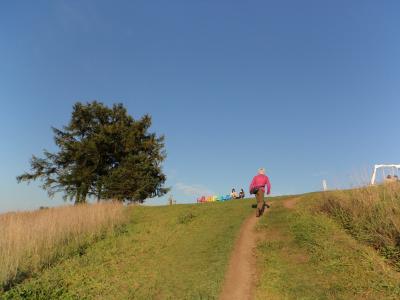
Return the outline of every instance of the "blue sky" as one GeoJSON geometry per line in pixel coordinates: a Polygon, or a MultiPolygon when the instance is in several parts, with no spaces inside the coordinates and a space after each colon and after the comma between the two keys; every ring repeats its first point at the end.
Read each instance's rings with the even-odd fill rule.
{"type": "MultiPolygon", "coordinates": [[[[122,102],[135,118],[149,112],[153,117],[153,131],[166,136],[167,159],[164,166],[173,195],[180,203],[194,201],[198,193],[224,194],[233,187],[246,189],[258,167],[264,166],[271,179],[273,193],[277,195],[307,192],[321,189],[321,180],[326,178],[329,186],[335,188],[352,186],[369,172],[374,163],[399,163],[400,57],[400,1],[112,1],[10,1],[0,3],[0,211],[36,208],[41,205],[60,205],[62,197],[51,199],[35,184],[17,184],[14,177],[29,169],[29,159],[32,154],[40,154],[43,149],[55,150],[50,126],[60,127],[68,122],[73,104],[77,101],[90,101],[95,99],[107,104],[122,102]]],[[[148,203],[165,203],[165,198],[152,200],[148,203]]]]}

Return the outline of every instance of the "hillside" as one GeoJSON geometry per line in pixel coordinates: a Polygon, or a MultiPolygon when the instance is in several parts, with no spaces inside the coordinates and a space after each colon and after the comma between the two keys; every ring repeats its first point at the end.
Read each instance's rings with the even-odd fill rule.
{"type": "Polygon", "coordinates": [[[233,243],[243,221],[252,211],[250,201],[242,200],[218,203],[195,205],[180,205],[157,207],[136,206],[130,208],[131,217],[130,222],[116,233],[108,236],[86,248],[80,254],[65,260],[46,270],[36,277],[25,281],[2,296],[7,299],[51,299],[58,298],[81,299],[192,299],[213,299],[217,297],[221,287],[233,243]]]}
{"type": "Polygon", "coordinates": [[[393,269],[384,258],[380,256],[374,249],[356,241],[347,231],[326,214],[318,212],[318,206],[326,201],[324,193],[311,194],[273,201],[273,208],[267,216],[258,223],[257,230],[263,237],[257,248],[258,272],[258,282],[256,292],[256,299],[400,299],[400,274],[393,269]]]}
{"type": "Polygon", "coordinates": [[[257,299],[398,299],[400,295],[400,276],[384,257],[367,244],[357,240],[334,218],[319,209],[326,199],[327,194],[315,193],[297,196],[272,198],[271,208],[258,222],[250,222],[253,228],[247,228],[249,217],[254,218],[253,200],[238,200],[216,203],[157,207],[135,206],[129,208],[130,220],[126,225],[89,245],[76,255],[64,259],[11,289],[1,296],[5,299],[196,299],[218,299],[232,264],[241,264],[237,249],[243,236],[253,232],[257,238],[255,249],[250,249],[256,263],[253,267],[256,277],[250,294],[257,299]]]}

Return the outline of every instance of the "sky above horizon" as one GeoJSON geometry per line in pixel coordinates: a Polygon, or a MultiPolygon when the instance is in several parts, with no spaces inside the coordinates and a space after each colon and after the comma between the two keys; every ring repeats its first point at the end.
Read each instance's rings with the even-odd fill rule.
{"type": "MultiPolygon", "coordinates": [[[[399,150],[400,146],[398,116],[400,105],[400,1],[113,1],[13,1],[0,4],[0,176],[0,212],[35,208],[63,203],[59,194],[52,200],[37,184],[17,184],[15,177],[28,170],[31,154],[40,155],[43,149],[55,150],[50,126],[60,127],[68,123],[74,102],[98,100],[108,105],[123,103],[131,115],[138,118],[147,112],[153,116],[152,131],[165,135],[167,155],[164,168],[173,197],[180,203],[192,202],[201,194],[228,194],[232,187],[248,189],[249,183],[259,167],[265,167],[270,178],[274,195],[299,193],[321,190],[321,180],[326,179],[330,188],[350,187],[369,177],[374,163],[400,163],[399,150]]],[[[164,197],[147,202],[151,204],[166,204],[164,197]]]]}

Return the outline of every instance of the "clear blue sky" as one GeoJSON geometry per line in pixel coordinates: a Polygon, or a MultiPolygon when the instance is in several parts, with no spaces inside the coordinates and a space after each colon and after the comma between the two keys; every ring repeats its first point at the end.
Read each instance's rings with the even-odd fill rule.
{"type": "MultiPolygon", "coordinates": [[[[30,155],[41,153],[43,148],[55,151],[50,126],[60,127],[68,122],[73,102],[98,100],[108,104],[121,101],[135,118],[149,112],[153,117],[153,131],[165,135],[168,157],[164,166],[174,197],[180,202],[194,201],[197,193],[227,193],[233,187],[246,189],[258,167],[264,166],[271,179],[274,194],[288,194],[319,190],[323,178],[332,187],[352,186],[356,177],[376,163],[400,162],[399,118],[400,102],[400,1],[106,1],[91,1],[9,1],[0,3],[0,211],[35,208],[41,205],[59,205],[60,197],[52,200],[36,185],[17,184],[14,177],[29,169],[30,155]]],[[[158,199],[149,203],[165,203],[165,199],[158,199]]]]}

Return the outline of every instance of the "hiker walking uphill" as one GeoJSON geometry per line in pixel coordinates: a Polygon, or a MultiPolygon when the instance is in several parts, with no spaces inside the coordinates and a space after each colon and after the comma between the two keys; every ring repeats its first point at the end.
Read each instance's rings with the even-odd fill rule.
{"type": "Polygon", "coordinates": [[[264,209],[265,206],[270,207],[265,203],[264,196],[265,190],[265,186],[267,186],[267,195],[270,194],[271,189],[271,185],[268,176],[265,175],[265,169],[261,167],[258,171],[258,175],[255,176],[251,182],[249,190],[250,194],[255,194],[257,201],[257,206],[256,217],[260,217],[263,213],[264,209]]]}

